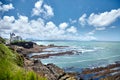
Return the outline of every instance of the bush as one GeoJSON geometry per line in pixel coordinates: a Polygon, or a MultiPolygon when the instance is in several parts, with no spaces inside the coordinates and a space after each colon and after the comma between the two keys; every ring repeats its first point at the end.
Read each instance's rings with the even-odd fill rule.
{"type": "Polygon", "coordinates": [[[5,42],[5,38],[4,40],[1,36],[0,39],[0,43],[4,43],[5,44],[6,40],[5,42]]]}

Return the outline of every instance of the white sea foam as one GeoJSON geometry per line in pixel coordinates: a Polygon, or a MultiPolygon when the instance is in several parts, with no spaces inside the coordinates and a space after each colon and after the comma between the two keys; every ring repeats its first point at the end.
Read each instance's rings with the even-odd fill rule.
{"type": "Polygon", "coordinates": [[[84,49],[83,48],[82,53],[91,52],[93,52],[97,50],[91,49],[84,49]]]}
{"type": "Polygon", "coordinates": [[[92,49],[87,49],[79,47],[66,47],[58,48],[60,47],[56,47],[52,48],[48,48],[43,50],[43,52],[39,53],[32,53],[27,56],[31,57],[36,55],[47,54],[53,54],[63,52],[72,51],[76,54],[86,53],[93,52],[103,49],[104,48],[99,47],[95,47],[92,49]]]}

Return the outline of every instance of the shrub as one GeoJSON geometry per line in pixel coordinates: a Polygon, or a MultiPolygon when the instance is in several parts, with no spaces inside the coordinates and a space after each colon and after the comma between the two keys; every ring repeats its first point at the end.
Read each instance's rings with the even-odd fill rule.
{"type": "Polygon", "coordinates": [[[4,40],[1,36],[0,39],[0,43],[4,43],[5,45],[5,38],[4,40]]]}

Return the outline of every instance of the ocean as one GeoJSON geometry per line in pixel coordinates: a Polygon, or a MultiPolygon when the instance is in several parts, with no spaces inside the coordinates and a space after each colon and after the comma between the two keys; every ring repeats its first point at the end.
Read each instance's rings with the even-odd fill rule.
{"type": "MultiPolygon", "coordinates": [[[[120,43],[119,41],[113,42],[115,41],[33,41],[40,45],[47,45],[52,44],[60,46],[68,46],[70,47],[56,48],[50,48],[46,50],[49,51],[53,51],[52,53],[54,54],[55,53],[69,51],[71,50],[76,52],[74,53],[76,54],[72,55],[55,56],[54,56],[44,59],[40,59],[44,64],[53,63],[62,68],[66,71],[71,72],[69,71],[76,72],[82,72],[80,71],[84,68],[92,68],[106,66],[110,64],[114,64],[116,61],[120,61],[120,43]]],[[[48,54],[50,53],[44,52],[41,54],[48,54]]],[[[36,55],[34,52],[33,55],[36,55]]],[[[37,55],[39,55],[38,53],[37,55]]]]}

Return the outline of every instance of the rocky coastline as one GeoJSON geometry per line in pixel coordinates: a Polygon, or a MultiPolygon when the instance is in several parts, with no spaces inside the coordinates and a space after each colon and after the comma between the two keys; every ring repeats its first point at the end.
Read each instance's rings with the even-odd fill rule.
{"type": "MultiPolygon", "coordinates": [[[[63,46],[59,46],[49,45],[47,46],[34,44],[33,47],[29,48],[25,48],[24,46],[20,46],[16,44],[13,45],[11,44],[10,43],[9,47],[17,52],[22,56],[24,57],[24,68],[27,70],[32,70],[34,71],[41,76],[45,77],[49,80],[77,80],[76,75],[76,73],[70,73],[66,72],[62,69],[52,63],[45,65],[39,60],[33,59],[35,60],[31,60],[30,57],[26,56],[30,53],[38,53],[43,51],[43,49],[54,47],[65,47],[63,46]]],[[[58,54],[53,54],[55,55],[51,55],[41,56],[41,58],[46,58],[50,56],[58,56],[58,54]]],[[[69,52],[64,52],[66,53],[61,53],[61,55],[69,54],[73,54],[69,52]]],[[[40,57],[39,55],[38,58],[40,57]]]]}
{"type": "Polygon", "coordinates": [[[50,54],[44,54],[32,56],[31,58],[36,58],[33,60],[31,60],[30,57],[26,56],[30,53],[39,53],[44,51],[44,49],[55,47],[63,47],[65,46],[61,46],[49,45],[47,46],[34,44],[33,47],[29,48],[24,48],[23,46],[13,45],[9,45],[11,49],[14,49],[15,50],[20,54],[24,56],[24,65],[25,69],[29,70],[33,70],[34,71],[41,76],[47,77],[48,80],[97,80],[95,79],[100,80],[119,80],[120,78],[120,74],[119,76],[120,70],[120,62],[116,62],[115,64],[111,64],[105,67],[99,67],[92,69],[86,68],[88,69],[82,69],[84,70],[80,73],[72,72],[66,72],[62,69],[52,63],[45,65],[39,60],[35,59],[38,58],[43,58],[41,59],[48,58],[51,56],[56,56],[67,55],[65,54],[69,55],[73,55],[74,54],[73,51],[69,51],[60,53],[50,54]]]}
{"type": "Polygon", "coordinates": [[[25,68],[28,70],[33,70],[38,74],[41,76],[46,77],[47,77],[48,80],[75,80],[78,78],[75,78],[76,74],[70,73],[66,73],[64,70],[53,64],[52,63],[45,65],[42,63],[40,62],[42,61],[37,60],[33,60],[33,61],[26,59],[25,60],[25,68]]]}

